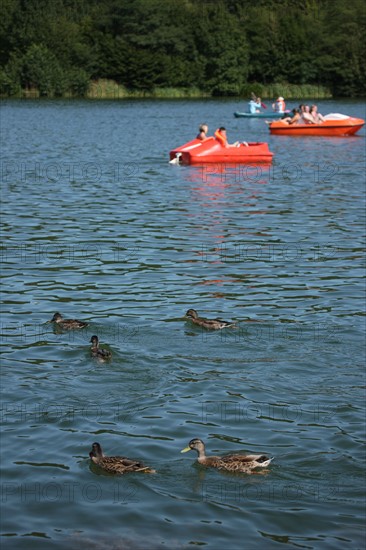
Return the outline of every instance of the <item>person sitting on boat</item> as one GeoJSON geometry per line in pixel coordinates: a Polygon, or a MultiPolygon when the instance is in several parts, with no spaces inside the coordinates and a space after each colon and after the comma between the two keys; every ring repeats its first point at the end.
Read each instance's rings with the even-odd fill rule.
{"type": "Polygon", "coordinates": [[[216,139],[221,145],[223,147],[237,147],[241,144],[238,141],[233,144],[232,145],[228,143],[226,132],[226,128],[225,127],[221,127],[215,131],[214,135],[216,139]]]}
{"type": "Polygon", "coordinates": [[[262,99],[258,98],[253,99],[253,98],[249,101],[248,106],[249,104],[249,111],[251,114],[260,113],[261,104],[261,100],[262,99]]]}
{"type": "Polygon", "coordinates": [[[301,114],[299,109],[295,108],[291,111],[292,115],[293,116],[288,116],[280,120],[283,122],[287,124],[297,124],[301,122],[301,114]]]}
{"type": "Polygon", "coordinates": [[[208,129],[208,125],[206,124],[201,124],[199,127],[199,132],[196,138],[197,139],[204,141],[208,136],[207,137],[208,129]]]}
{"type": "Polygon", "coordinates": [[[310,109],[310,113],[313,118],[313,119],[315,122],[316,123],[320,123],[325,121],[325,120],[322,114],[318,113],[317,109],[317,105],[311,105],[310,109]]]}
{"type": "Polygon", "coordinates": [[[303,108],[303,110],[301,114],[302,119],[304,124],[315,124],[316,122],[311,113],[310,114],[310,109],[309,105],[304,105],[303,108]]]}
{"type": "Polygon", "coordinates": [[[274,111],[280,113],[284,113],[286,108],[286,105],[283,97],[281,96],[279,96],[276,101],[276,102],[272,104],[272,107],[274,111]]]}

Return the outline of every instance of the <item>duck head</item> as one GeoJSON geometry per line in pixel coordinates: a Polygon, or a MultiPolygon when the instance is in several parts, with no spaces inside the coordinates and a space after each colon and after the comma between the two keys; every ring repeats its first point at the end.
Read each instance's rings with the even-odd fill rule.
{"type": "Polygon", "coordinates": [[[91,344],[92,342],[93,347],[98,347],[99,343],[99,341],[98,336],[94,335],[93,335],[90,340],[91,344]]]}
{"type": "Polygon", "coordinates": [[[192,309],[190,309],[186,312],[185,316],[188,317],[195,319],[199,318],[198,317],[198,314],[196,310],[192,309]]]}
{"type": "Polygon", "coordinates": [[[104,455],[101,447],[99,443],[96,442],[92,444],[92,449],[89,454],[90,458],[100,458],[104,457],[104,455]]]}
{"type": "Polygon", "coordinates": [[[188,446],[181,451],[182,454],[191,450],[196,450],[199,455],[204,455],[205,450],[205,446],[202,440],[198,439],[199,438],[194,438],[189,442],[188,446]]]}
{"type": "Polygon", "coordinates": [[[60,313],[58,312],[56,312],[53,316],[51,320],[49,321],[48,322],[48,323],[52,323],[53,322],[57,323],[61,321],[62,321],[62,317],[60,313]]]}

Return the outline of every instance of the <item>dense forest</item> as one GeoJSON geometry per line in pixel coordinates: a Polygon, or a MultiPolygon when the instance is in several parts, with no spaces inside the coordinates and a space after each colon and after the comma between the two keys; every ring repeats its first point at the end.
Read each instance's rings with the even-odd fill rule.
{"type": "Polygon", "coordinates": [[[240,95],[256,86],[284,83],[295,85],[309,84],[326,87],[336,96],[366,96],[366,13],[365,0],[193,0],[2,0],[0,24],[0,93],[4,96],[19,95],[21,90],[37,89],[43,96],[86,95],[91,82],[101,79],[110,79],[130,90],[149,91],[163,88],[196,89],[207,95],[220,96],[240,95]]]}

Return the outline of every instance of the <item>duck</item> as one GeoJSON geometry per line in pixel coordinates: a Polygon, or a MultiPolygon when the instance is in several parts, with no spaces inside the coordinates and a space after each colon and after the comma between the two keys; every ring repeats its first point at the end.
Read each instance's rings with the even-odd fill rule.
{"type": "Polygon", "coordinates": [[[99,345],[99,340],[98,336],[94,335],[93,335],[90,340],[92,344],[91,348],[91,352],[92,356],[97,358],[103,361],[111,358],[112,356],[112,352],[104,348],[100,348],[99,345]]]}
{"type": "Polygon", "coordinates": [[[208,330],[220,330],[224,328],[234,327],[235,323],[224,321],[220,319],[209,319],[200,317],[195,309],[190,309],[186,312],[185,316],[189,318],[195,324],[204,328],[208,330]]]}
{"type": "Polygon", "coordinates": [[[264,455],[254,455],[230,454],[222,457],[218,456],[211,456],[207,457],[205,453],[205,445],[201,439],[195,438],[189,442],[188,446],[180,452],[184,453],[194,449],[198,455],[198,461],[202,466],[211,467],[232,472],[255,473],[253,470],[259,467],[264,468],[270,464],[274,457],[268,457],[264,455]]]}
{"type": "Polygon", "coordinates": [[[78,319],[63,319],[62,315],[60,313],[56,312],[48,323],[55,323],[62,328],[68,330],[85,328],[88,324],[87,322],[76,320],[78,319]]]}
{"type": "Polygon", "coordinates": [[[104,455],[101,445],[97,442],[92,444],[92,449],[89,453],[89,456],[92,462],[108,473],[119,474],[123,474],[133,472],[156,473],[156,471],[151,468],[146,466],[140,461],[133,460],[122,456],[108,456],[104,455]]]}

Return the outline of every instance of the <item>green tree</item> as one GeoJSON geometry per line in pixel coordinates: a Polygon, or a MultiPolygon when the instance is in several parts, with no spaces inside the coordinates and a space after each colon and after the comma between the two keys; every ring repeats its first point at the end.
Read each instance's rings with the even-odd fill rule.
{"type": "Polygon", "coordinates": [[[366,33],[366,12],[363,0],[258,0],[112,0],[3,0],[0,24],[0,49],[1,89],[13,93],[20,86],[40,86],[42,94],[60,95],[69,88],[76,93],[86,93],[86,78],[110,78],[132,89],[150,90],[155,87],[196,87],[216,95],[236,95],[255,82],[267,85],[279,82],[297,84],[322,84],[331,87],[336,94],[352,96],[366,94],[366,49],[364,37],[366,33]]]}
{"type": "Polygon", "coordinates": [[[19,10],[19,0],[2,0],[1,5],[0,30],[0,65],[5,66],[9,59],[12,48],[12,43],[11,39],[14,26],[15,15],[19,10]]]}
{"type": "Polygon", "coordinates": [[[204,60],[204,81],[203,86],[215,95],[238,95],[247,78],[248,72],[248,48],[245,31],[242,27],[236,14],[231,14],[228,10],[225,2],[219,0],[202,6],[201,17],[196,27],[195,32],[199,52],[204,60]]]}
{"type": "Polygon", "coordinates": [[[366,95],[366,47],[364,38],[366,34],[366,12],[363,0],[351,0],[346,3],[339,0],[334,0],[328,3],[326,18],[324,19],[323,36],[319,49],[319,54],[316,62],[323,81],[330,85],[336,95],[352,96],[357,95],[366,95]]]}
{"type": "Polygon", "coordinates": [[[24,88],[34,88],[38,89],[41,95],[51,96],[56,95],[61,95],[67,88],[67,81],[56,57],[48,48],[42,45],[34,44],[27,51],[22,59],[20,73],[21,83],[24,88]]]}

